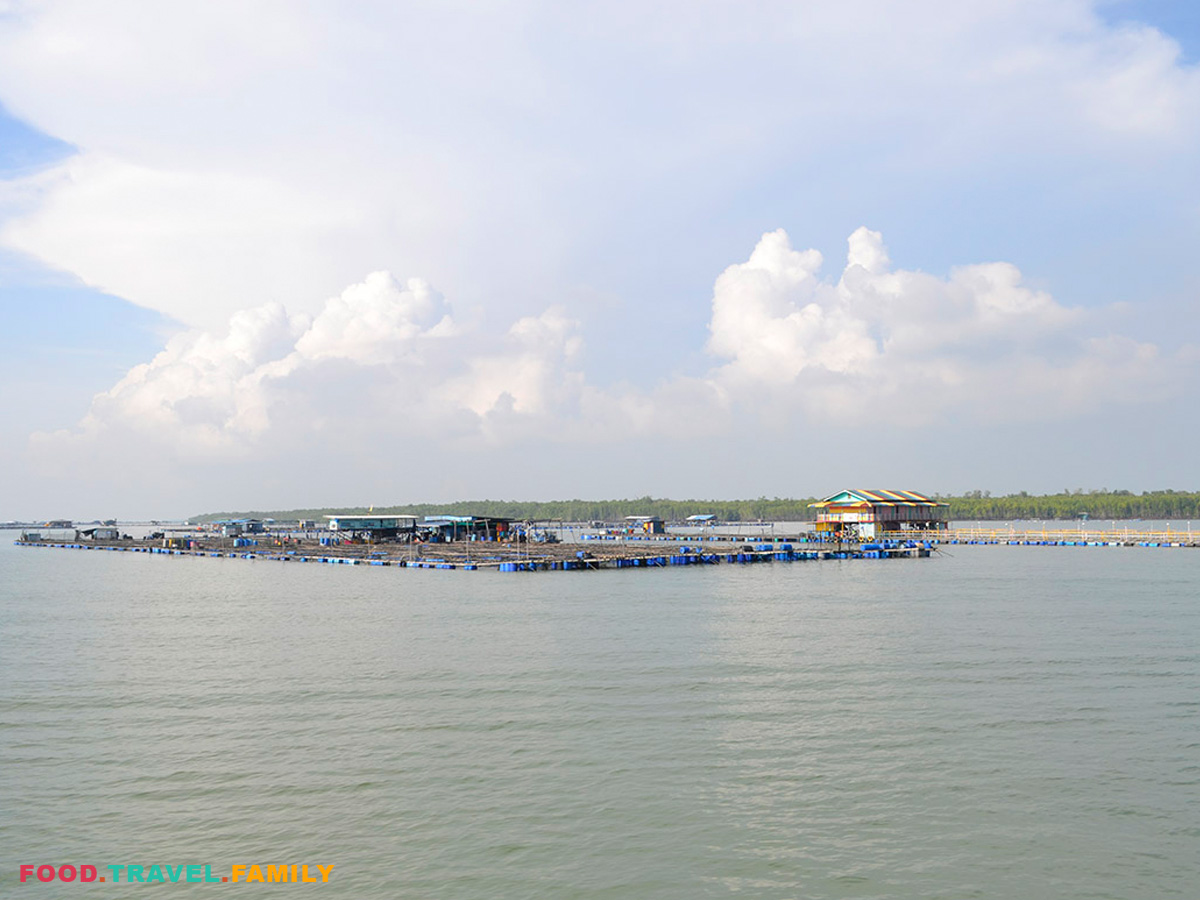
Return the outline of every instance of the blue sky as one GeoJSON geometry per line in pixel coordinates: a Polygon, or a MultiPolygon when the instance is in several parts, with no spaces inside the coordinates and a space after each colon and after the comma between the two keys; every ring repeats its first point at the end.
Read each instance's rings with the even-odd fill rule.
{"type": "Polygon", "coordinates": [[[0,517],[187,514],[205,509],[444,500],[471,497],[808,495],[851,483],[929,490],[1196,487],[1191,463],[1200,350],[1195,252],[1200,236],[1200,23],[1190,3],[1076,1],[961,3],[601,3],[570,14],[543,3],[305,5],[219,3],[188,11],[123,0],[101,10],[83,2],[10,3],[0,15],[0,366],[0,517]]]}
{"type": "Polygon", "coordinates": [[[1200,10],[1193,4],[1179,0],[1110,0],[1097,6],[1098,13],[1107,22],[1114,25],[1143,23],[1154,27],[1171,36],[1180,45],[1184,62],[1193,64],[1200,61],[1200,10]]]}

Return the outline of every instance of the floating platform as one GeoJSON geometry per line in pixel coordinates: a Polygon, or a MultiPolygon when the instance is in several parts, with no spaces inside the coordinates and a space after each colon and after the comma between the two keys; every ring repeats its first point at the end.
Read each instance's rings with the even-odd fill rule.
{"type": "Polygon", "coordinates": [[[510,544],[460,542],[419,545],[393,544],[354,544],[322,545],[314,541],[290,541],[270,538],[206,539],[202,537],[186,541],[187,546],[163,546],[163,539],[88,541],[17,540],[17,546],[194,557],[276,561],[311,564],[384,566],[446,570],[517,572],[540,571],[566,571],[730,564],[737,565],[824,560],[872,560],[930,557],[934,547],[926,541],[886,541],[854,545],[811,542],[803,538],[751,542],[722,538],[716,540],[675,538],[649,546],[639,541],[611,540],[600,547],[571,543],[543,544],[510,544]]]}
{"type": "Polygon", "coordinates": [[[193,537],[93,541],[36,539],[14,541],[17,546],[300,563],[501,572],[566,571],[730,564],[738,565],[825,560],[877,560],[927,557],[946,545],[1001,545],[1006,546],[1200,548],[1200,535],[1191,532],[1035,531],[960,529],[920,533],[890,533],[876,542],[840,543],[817,540],[812,534],[751,540],[724,535],[690,536],[583,534],[573,543],[454,542],[419,544],[383,543],[342,543],[328,537],[317,540],[264,536],[229,538],[198,534],[193,537]]]}
{"type": "Polygon", "coordinates": [[[935,537],[931,532],[923,537],[937,544],[968,545],[1047,546],[1097,547],[1200,548],[1200,533],[1187,530],[1144,531],[1128,529],[991,529],[966,527],[941,531],[935,537]]]}

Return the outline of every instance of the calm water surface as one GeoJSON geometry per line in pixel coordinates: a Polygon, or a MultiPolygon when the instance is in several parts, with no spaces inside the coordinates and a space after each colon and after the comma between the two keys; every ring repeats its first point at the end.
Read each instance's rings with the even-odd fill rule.
{"type": "MultiPolygon", "coordinates": [[[[952,547],[953,556],[916,561],[853,561],[583,573],[489,574],[195,559],[15,548],[0,537],[0,894],[144,897],[147,887],[15,885],[18,863],[209,863],[219,873],[236,863],[336,863],[331,884],[273,889],[365,898],[1136,898],[1195,897],[1200,870],[1200,549],[952,547]]],[[[172,884],[170,897],[211,896],[233,887],[172,884]]]]}

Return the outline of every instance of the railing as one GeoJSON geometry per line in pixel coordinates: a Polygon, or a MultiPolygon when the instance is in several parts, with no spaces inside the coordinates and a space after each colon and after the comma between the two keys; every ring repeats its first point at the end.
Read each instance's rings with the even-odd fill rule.
{"type": "Polygon", "coordinates": [[[1200,543],[1200,530],[1186,529],[1171,529],[1146,531],[1122,527],[1100,528],[1083,526],[1070,529],[1003,528],[979,528],[963,527],[937,531],[900,531],[883,533],[885,539],[906,540],[972,541],[1073,541],[1139,543],[1146,542],[1169,543],[1200,543]]]}

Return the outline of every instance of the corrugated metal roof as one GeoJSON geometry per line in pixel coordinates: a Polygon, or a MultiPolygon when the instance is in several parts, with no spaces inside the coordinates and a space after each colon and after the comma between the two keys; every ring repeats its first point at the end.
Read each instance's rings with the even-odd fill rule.
{"type": "Polygon", "coordinates": [[[822,508],[834,505],[841,506],[915,506],[936,507],[948,505],[915,491],[892,489],[847,489],[830,496],[821,501],[811,504],[810,507],[822,508]]]}
{"type": "Polygon", "coordinates": [[[368,513],[364,514],[358,513],[345,513],[341,514],[328,514],[323,516],[328,519],[347,520],[415,520],[416,516],[408,515],[380,514],[368,513]]]}
{"type": "Polygon", "coordinates": [[[510,523],[513,519],[506,517],[501,517],[470,515],[439,515],[435,516],[425,516],[423,524],[439,526],[447,525],[474,524],[510,523]]]}

